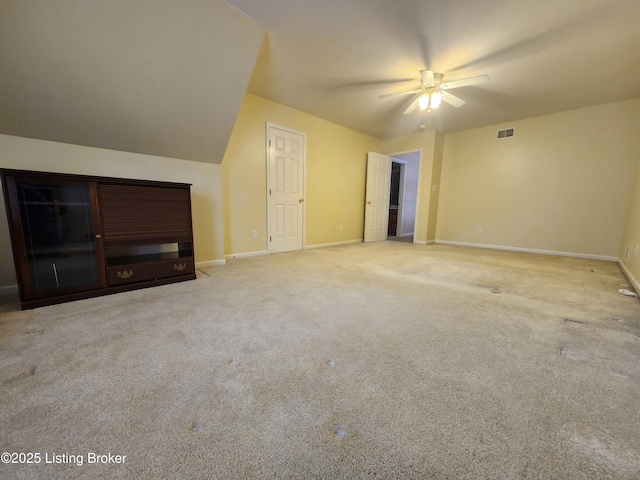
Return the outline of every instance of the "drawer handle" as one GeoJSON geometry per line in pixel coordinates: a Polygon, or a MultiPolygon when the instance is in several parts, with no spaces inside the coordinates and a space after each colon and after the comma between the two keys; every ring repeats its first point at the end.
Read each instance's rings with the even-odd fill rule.
{"type": "Polygon", "coordinates": [[[133,276],[133,270],[128,271],[128,273],[126,270],[122,272],[117,272],[117,276],[120,278],[125,279],[127,279],[133,276]]]}
{"type": "Polygon", "coordinates": [[[184,263],[182,264],[174,264],[174,269],[178,271],[182,271],[182,270],[186,269],[187,265],[188,264],[184,263]]]}

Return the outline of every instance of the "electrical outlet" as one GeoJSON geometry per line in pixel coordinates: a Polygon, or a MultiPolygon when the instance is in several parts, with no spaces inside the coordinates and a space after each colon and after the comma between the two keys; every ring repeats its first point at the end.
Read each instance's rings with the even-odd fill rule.
{"type": "Polygon", "coordinates": [[[257,237],[257,232],[258,231],[254,230],[252,232],[252,239],[256,239],[257,237]]]}
{"type": "Polygon", "coordinates": [[[640,248],[640,244],[636,244],[635,251],[635,252],[636,257],[639,253],[640,248]]]}
{"type": "Polygon", "coordinates": [[[477,233],[480,234],[483,232],[483,228],[481,227],[477,227],[477,233]]]}
{"type": "Polygon", "coordinates": [[[339,230],[341,233],[344,229],[342,225],[339,226],[339,230]]]}

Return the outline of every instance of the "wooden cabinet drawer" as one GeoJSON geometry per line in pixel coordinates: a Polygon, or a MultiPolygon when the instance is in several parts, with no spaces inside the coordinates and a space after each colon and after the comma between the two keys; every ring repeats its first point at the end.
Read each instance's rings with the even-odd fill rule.
{"type": "Polygon", "coordinates": [[[195,271],[193,257],[182,257],[174,259],[156,261],[150,262],[125,264],[116,266],[107,267],[107,282],[109,286],[121,285],[170,277],[181,275],[193,274],[195,271]]]}

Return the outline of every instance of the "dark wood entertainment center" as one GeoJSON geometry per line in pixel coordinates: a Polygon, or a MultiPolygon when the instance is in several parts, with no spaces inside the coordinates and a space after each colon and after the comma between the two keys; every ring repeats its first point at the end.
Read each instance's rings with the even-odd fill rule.
{"type": "Polygon", "coordinates": [[[31,308],[135,289],[195,279],[195,270],[189,184],[1,169],[0,170],[22,309],[31,308]]]}

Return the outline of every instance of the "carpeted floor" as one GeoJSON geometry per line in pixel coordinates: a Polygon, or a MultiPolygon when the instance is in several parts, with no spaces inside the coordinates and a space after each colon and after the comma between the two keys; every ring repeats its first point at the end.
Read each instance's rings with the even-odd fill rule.
{"type": "Polygon", "coordinates": [[[617,291],[630,286],[615,263],[438,245],[422,246],[400,242],[358,244],[236,260],[203,271],[192,281],[21,312],[8,303],[0,315],[0,451],[40,454],[38,464],[0,464],[0,478],[33,479],[289,479],[401,479],[640,479],[640,302],[617,291]]]}
{"type": "Polygon", "coordinates": [[[413,243],[413,235],[410,235],[406,236],[401,236],[391,237],[391,236],[386,239],[389,241],[400,242],[409,243],[413,243]]]}

